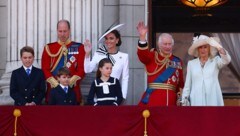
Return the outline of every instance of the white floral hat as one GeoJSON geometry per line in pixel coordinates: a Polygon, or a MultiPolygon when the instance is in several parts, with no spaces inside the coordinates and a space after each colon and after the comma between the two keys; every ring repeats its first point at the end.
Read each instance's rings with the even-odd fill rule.
{"type": "MultiPolygon", "coordinates": [[[[193,42],[191,46],[188,51],[188,54],[195,57],[198,57],[198,53],[197,48],[204,45],[210,45],[210,49],[210,53],[212,57],[216,56],[217,52],[217,48],[209,44],[208,40],[211,38],[205,35],[201,35],[193,38],[193,42]]],[[[219,38],[215,37],[212,37],[213,39],[219,43],[220,42],[219,38]]]]}

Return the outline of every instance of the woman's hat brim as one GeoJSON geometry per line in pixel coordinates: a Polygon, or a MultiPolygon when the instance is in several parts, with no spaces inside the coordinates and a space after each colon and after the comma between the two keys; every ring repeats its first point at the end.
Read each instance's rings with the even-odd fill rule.
{"type": "MultiPolygon", "coordinates": [[[[188,51],[188,54],[195,57],[198,57],[198,53],[197,48],[202,46],[205,45],[209,45],[208,40],[209,40],[209,36],[208,38],[200,39],[196,40],[198,41],[193,42],[192,47],[191,45],[188,51]]],[[[214,47],[210,45],[210,52],[211,56],[216,56],[217,52],[217,49],[214,47]]],[[[215,37],[211,37],[218,42],[220,42],[219,38],[215,37]]]]}
{"type": "Polygon", "coordinates": [[[119,32],[120,28],[125,24],[119,24],[111,28],[107,31],[99,38],[98,43],[101,43],[106,35],[113,31],[114,30],[118,30],[119,32]]]}

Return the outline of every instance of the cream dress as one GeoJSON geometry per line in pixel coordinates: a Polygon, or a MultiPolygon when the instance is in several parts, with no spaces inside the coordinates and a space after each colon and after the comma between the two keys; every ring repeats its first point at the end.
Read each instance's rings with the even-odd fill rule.
{"type": "Polygon", "coordinates": [[[231,58],[227,52],[226,51],[226,55],[215,56],[215,57],[211,59],[209,58],[207,62],[205,63],[204,67],[201,66],[199,58],[197,58],[188,62],[187,71],[187,73],[185,85],[183,90],[182,99],[183,100],[187,97],[190,101],[190,105],[193,106],[222,106],[224,105],[223,98],[218,78],[219,72],[220,69],[224,66],[230,63],[231,59],[231,58]]]}

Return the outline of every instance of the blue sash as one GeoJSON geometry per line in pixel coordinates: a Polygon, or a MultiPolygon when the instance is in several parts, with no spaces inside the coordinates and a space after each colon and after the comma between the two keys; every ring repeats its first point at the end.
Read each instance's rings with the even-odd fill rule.
{"type": "MultiPolygon", "coordinates": [[[[69,59],[76,54],[77,51],[79,54],[78,49],[80,46],[81,45],[83,45],[81,43],[77,43],[73,42],[72,45],[69,46],[68,49],[67,62],[69,62],[69,59]]],[[[57,75],[57,71],[61,68],[64,67],[64,55],[62,55],[61,58],[56,67],[54,70],[53,72],[52,70],[52,73],[55,77],[57,75]]]]}
{"type": "MultiPolygon", "coordinates": [[[[166,81],[176,70],[176,68],[170,67],[169,67],[159,75],[153,82],[154,83],[162,83],[166,81]]],[[[149,98],[151,94],[154,90],[155,89],[150,89],[148,86],[146,90],[146,94],[145,97],[140,101],[143,102],[145,104],[147,104],[149,102],[149,98]]],[[[172,61],[176,62],[180,62],[180,59],[174,56],[173,60],[172,61]]]]}

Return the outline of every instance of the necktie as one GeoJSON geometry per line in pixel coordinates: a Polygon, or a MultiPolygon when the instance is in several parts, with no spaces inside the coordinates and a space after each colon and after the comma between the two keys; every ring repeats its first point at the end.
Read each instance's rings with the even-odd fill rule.
{"type": "Polygon", "coordinates": [[[69,88],[65,87],[64,88],[65,93],[67,93],[68,89],[69,88]]]}
{"type": "Polygon", "coordinates": [[[27,76],[28,75],[30,75],[30,71],[32,71],[30,69],[26,69],[27,76]]]}

